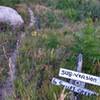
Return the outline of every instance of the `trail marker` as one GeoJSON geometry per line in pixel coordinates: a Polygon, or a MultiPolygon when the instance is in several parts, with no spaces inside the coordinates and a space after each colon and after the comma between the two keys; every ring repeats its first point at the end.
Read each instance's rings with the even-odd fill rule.
{"type": "Polygon", "coordinates": [[[86,83],[90,83],[91,84],[100,86],[100,77],[98,77],[91,75],[87,74],[74,71],[62,68],[60,68],[59,75],[61,77],[68,78],[74,80],[78,80],[86,83]]]}
{"type": "Polygon", "coordinates": [[[99,95],[95,92],[84,88],[78,87],[74,85],[69,83],[56,78],[53,78],[52,80],[52,84],[60,86],[63,86],[67,89],[80,94],[88,96],[94,95],[98,95],[97,96],[99,95]]]}
{"type": "Polygon", "coordinates": [[[64,86],[65,88],[70,90],[72,92],[73,96],[72,98],[70,95],[70,100],[80,100],[80,98],[79,94],[82,94],[88,96],[94,95],[98,96],[99,94],[95,92],[88,89],[84,88],[86,83],[92,84],[95,85],[100,86],[100,77],[95,76],[83,73],[81,73],[82,69],[83,58],[82,54],[79,54],[77,58],[78,58],[77,62],[77,66],[76,71],[68,70],[69,69],[60,68],[59,75],[61,77],[67,78],[71,80],[70,81],[69,83],[59,79],[55,78],[52,79],[52,84],[60,86],[64,86]]]}

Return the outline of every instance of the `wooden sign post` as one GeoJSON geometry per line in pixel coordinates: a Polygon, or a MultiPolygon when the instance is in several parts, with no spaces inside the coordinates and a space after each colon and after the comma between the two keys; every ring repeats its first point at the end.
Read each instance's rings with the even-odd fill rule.
{"type": "Polygon", "coordinates": [[[55,78],[52,79],[52,84],[58,85],[59,86],[63,86],[67,89],[71,91],[73,95],[74,96],[70,97],[70,100],[79,100],[79,94],[85,95],[88,96],[94,95],[98,96],[99,94],[93,91],[86,89],[85,88],[85,84],[87,83],[95,85],[100,86],[100,77],[95,76],[83,73],[81,73],[82,69],[82,67],[83,59],[82,54],[79,54],[78,58],[76,71],[68,70],[69,69],[60,68],[59,75],[61,77],[67,78],[71,80],[70,81],[69,83],[59,79],[55,78]],[[75,98],[72,98],[73,97],[75,98]]]}

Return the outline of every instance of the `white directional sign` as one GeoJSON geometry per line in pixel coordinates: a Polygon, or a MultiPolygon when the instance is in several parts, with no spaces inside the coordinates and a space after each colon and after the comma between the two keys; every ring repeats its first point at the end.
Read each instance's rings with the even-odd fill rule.
{"type": "Polygon", "coordinates": [[[95,92],[84,88],[78,87],[74,85],[64,81],[60,80],[56,78],[53,78],[52,80],[52,84],[56,85],[60,85],[65,87],[65,88],[80,94],[87,95],[85,96],[97,95],[97,96],[99,95],[95,92]]]}
{"type": "Polygon", "coordinates": [[[74,80],[78,80],[86,83],[90,83],[91,84],[100,86],[100,77],[98,77],[91,75],[83,73],[72,71],[67,69],[61,68],[60,67],[59,76],[61,77],[68,78],[74,80]]]}

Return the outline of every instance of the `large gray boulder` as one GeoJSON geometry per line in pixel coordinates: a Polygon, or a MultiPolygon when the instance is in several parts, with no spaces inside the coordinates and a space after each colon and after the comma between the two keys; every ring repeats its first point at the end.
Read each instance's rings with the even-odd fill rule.
{"type": "Polygon", "coordinates": [[[11,26],[13,29],[20,28],[24,25],[24,22],[22,18],[17,12],[17,11],[12,8],[3,6],[0,6],[0,23],[4,23],[11,26]]]}

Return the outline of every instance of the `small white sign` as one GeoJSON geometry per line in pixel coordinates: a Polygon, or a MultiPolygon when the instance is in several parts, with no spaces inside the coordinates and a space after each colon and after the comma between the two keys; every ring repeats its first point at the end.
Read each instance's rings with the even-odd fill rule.
{"type": "Polygon", "coordinates": [[[68,78],[74,80],[78,80],[86,83],[90,83],[91,84],[100,86],[100,77],[98,77],[91,75],[83,73],[77,72],[70,70],[62,68],[60,68],[59,75],[61,77],[68,78]]]}
{"type": "Polygon", "coordinates": [[[60,86],[63,86],[67,89],[75,92],[83,95],[89,96],[93,95],[97,95],[98,97],[98,93],[95,92],[84,88],[78,87],[74,85],[64,81],[60,80],[56,78],[53,78],[52,80],[52,84],[60,86]]]}

